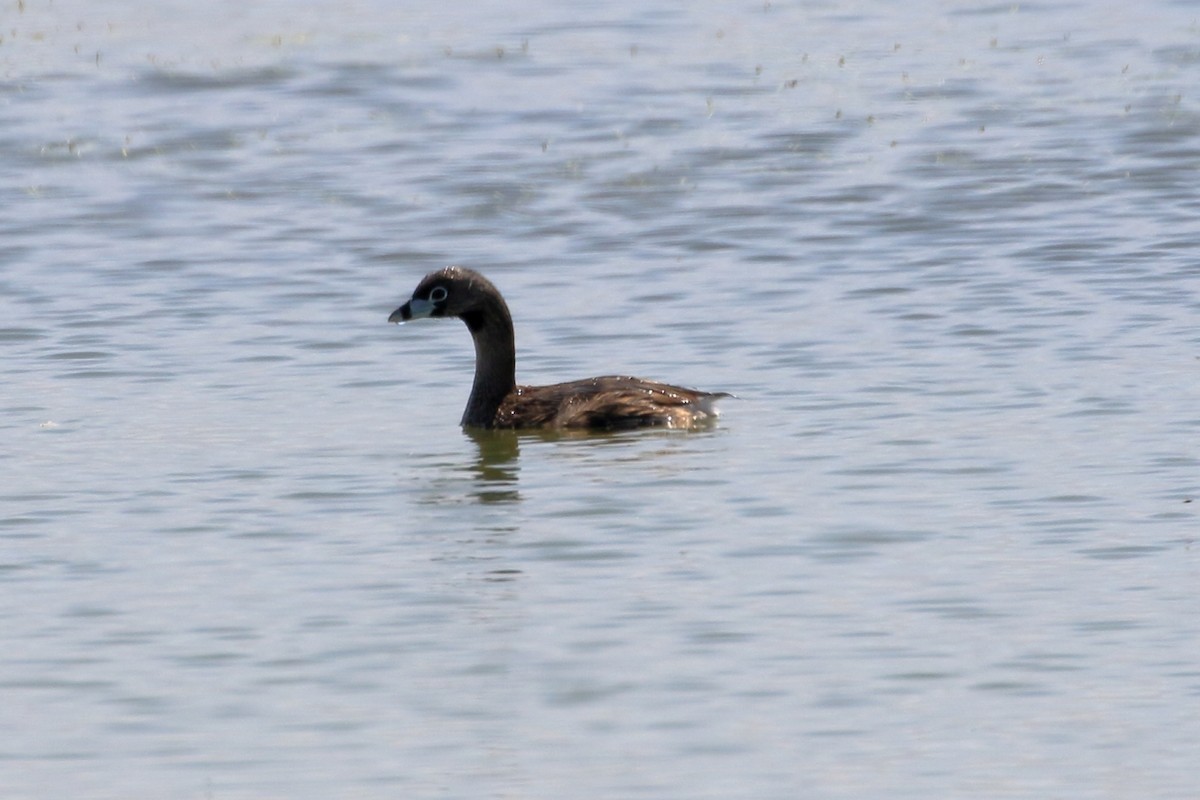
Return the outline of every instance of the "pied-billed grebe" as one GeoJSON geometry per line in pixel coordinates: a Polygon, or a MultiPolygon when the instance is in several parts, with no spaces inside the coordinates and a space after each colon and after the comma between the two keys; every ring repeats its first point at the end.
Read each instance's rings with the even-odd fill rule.
{"type": "Polygon", "coordinates": [[[718,416],[714,401],[729,394],[704,392],[631,377],[606,376],[544,386],[517,386],[515,378],[515,345],[511,315],[501,294],[485,277],[471,270],[453,266],[428,274],[419,284],[410,299],[390,315],[389,322],[397,323],[428,317],[457,317],[463,320],[472,334],[476,352],[475,380],[461,422],[462,426],[509,429],[532,428],[620,429],[653,426],[689,429],[712,421],[718,416]]]}

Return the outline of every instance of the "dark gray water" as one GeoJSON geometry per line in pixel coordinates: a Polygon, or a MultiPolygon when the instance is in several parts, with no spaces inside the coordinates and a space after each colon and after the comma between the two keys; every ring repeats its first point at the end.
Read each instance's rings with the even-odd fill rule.
{"type": "Polygon", "coordinates": [[[1194,5],[894,3],[494,4],[289,3],[117,4],[27,0],[0,9],[0,355],[0,798],[161,798],[1193,798],[1200,755],[1200,552],[1195,499],[1200,492],[1200,25],[1194,5]],[[621,371],[738,394],[713,431],[574,438],[467,436],[456,427],[471,379],[471,341],[459,323],[384,324],[423,274],[451,262],[482,269],[504,290],[517,319],[521,380],[535,384],[621,371]]]}

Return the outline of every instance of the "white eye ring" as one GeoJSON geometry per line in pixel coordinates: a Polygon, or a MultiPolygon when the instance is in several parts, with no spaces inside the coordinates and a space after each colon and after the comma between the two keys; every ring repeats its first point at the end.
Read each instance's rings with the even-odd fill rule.
{"type": "Polygon", "coordinates": [[[428,298],[429,301],[433,303],[439,303],[444,301],[448,295],[448,290],[443,286],[437,286],[430,291],[428,298]]]}

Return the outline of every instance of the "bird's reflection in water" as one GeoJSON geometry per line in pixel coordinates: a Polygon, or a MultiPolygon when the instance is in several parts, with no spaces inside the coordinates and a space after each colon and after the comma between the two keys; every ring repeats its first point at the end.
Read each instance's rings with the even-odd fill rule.
{"type": "MultiPolygon", "coordinates": [[[[703,428],[687,432],[650,430],[612,432],[542,429],[516,431],[470,428],[463,430],[478,448],[477,460],[469,468],[473,475],[474,487],[473,496],[478,502],[504,504],[522,500],[518,487],[520,446],[523,440],[535,448],[540,444],[571,441],[588,447],[627,444],[631,441],[652,442],[673,441],[684,435],[691,436],[710,429],[703,428]]],[[[642,456],[659,454],[663,451],[656,447],[649,450],[636,451],[642,456]]]]}
{"type": "Polygon", "coordinates": [[[505,430],[467,429],[466,433],[475,443],[478,449],[478,457],[474,467],[476,475],[476,499],[482,503],[512,503],[521,500],[517,486],[519,469],[519,437],[515,431],[505,430]]]}

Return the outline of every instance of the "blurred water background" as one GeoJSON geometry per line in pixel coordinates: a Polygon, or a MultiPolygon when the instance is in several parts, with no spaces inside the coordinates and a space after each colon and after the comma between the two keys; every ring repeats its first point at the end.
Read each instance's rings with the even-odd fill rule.
{"type": "Polygon", "coordinates": [[[0,797],[17,798],[920,798],[1195,798],[1200,757],[1200,549],[1196,545],[1200,418],[1200,16],[1194,3],[744,2],[447,3],[4,0],[0,23],[0,797]],[[467,435],[456,426],[471,382],[472,346],[460,323],[385,324],[425,272],[452,262],[484,270],[505,293],[516,317],[520,380],[537,384],[619,371],[738,394],[712,431],[585,437],[467,435]]]}

